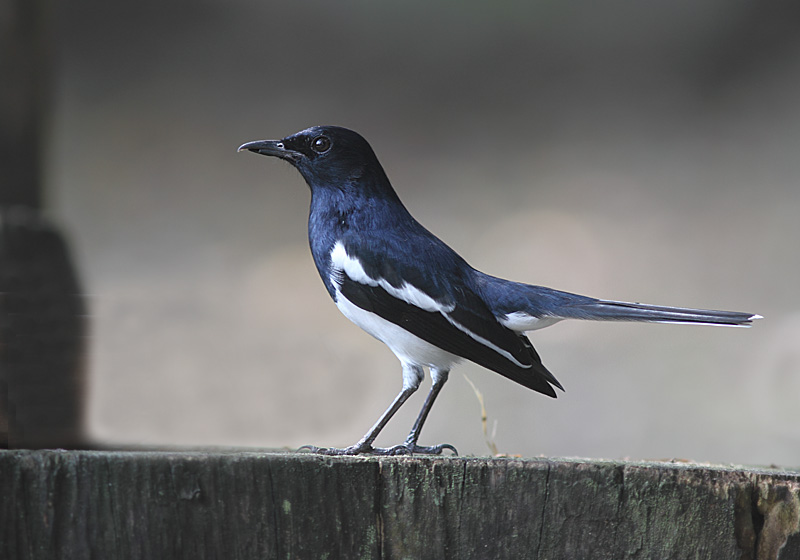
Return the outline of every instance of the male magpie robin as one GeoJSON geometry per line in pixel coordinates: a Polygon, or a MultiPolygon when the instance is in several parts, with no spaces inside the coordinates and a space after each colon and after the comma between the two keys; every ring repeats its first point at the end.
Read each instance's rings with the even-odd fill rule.
{"type": "Polygon", "coordinates": [[[343,449],[305,446],[313,452],[331,455],[441,453],[445,448],[457,453],[452,445],[419,446],[418,439],[425,420],[453,365],[465,358],[538,392],[556,398],[554,387],[565,390],[543,363],[524,332],[549,326],[563,319],[681,323],[735,326],[747,326],[761,316],[749,313],[668,307],[598,299],[497,278],[473,269],[464,259],[415,220],[400,201],[370,145],[358,133],[338,126],[316,126],[282,139],[247,142],[238,148],[286,160],[300,172],[312,191],[308,229],[312,256],[323,282],[340,311],[362,329],[387,345],[402,363],[403,389],[366,435],[354,445],[343,449]],[[428,368],[434,383],[405,442],[390,448],[372,447],[377,435],[419,385],[424,375],[423,368],[428,368]]]}

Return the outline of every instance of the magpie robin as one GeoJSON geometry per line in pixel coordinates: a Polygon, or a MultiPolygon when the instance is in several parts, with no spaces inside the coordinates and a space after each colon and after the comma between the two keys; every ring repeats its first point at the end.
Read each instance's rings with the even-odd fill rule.
{"type": "Polygon", "coordinates": [[[388,346],[402,363],[403,389],[366,435],[357,443],[344,449],[305,446],[313,452],[331,455],[441,453],[445,448],[457,453],[452,445],[419,446],[418,439],[424,422],[453,365],[465,358],[540,393],[556,398],[554,387],[565,390],[546,368],[525,333],[568,319],[746,326],[761,316],[749,313],[669,307],[603,300],[497,278],[480,272],[415,220],[401,202],[368,142],[356,132],[341,127],[316,126],[279,140],[249,141],[238,148],[286,160],[298,170],[312,190],[308,228],[311,253],[325,287],[341,312],[362,329],[388,346]],[[419,385],[424,375],[423,368],[429,368],[432,379],[431,389],[405,442],[389,449],[372,447],[377,435],[419,385]]]}

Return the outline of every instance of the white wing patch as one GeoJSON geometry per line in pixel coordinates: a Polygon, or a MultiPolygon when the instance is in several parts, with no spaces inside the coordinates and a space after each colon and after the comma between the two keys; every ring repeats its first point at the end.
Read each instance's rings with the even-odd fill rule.
{"type": "Polygon", "coordinates": [[[359,260],[348,255],[341,241],[338,241],[334,246],[330,255],[333,271],[342,271],[354,281],[374,287],[379,286],[393,296],[407,303],[431,312],[449,313],[456,307],[452,304],[445,305],[438,302],[417,288],[405,282],[398,289],[383,279],[374,279],[367,275],[359,260]]]}
{"type": "MultiPolygon", "coordinates": [[[[331,264],[331,279],[336,291],[336,304],[344,315],[368,333],[386,344],[405,363],[447,369],[460,358],[423,340],[399,326],[355,305],[341,294],[338,276],[343,273],[355,282],[373,287],[380,287],[392,296],[426,311],[441,313],[451,325],[466,334],[478,343],[489,348],[520,368],[531,368],[531,364],[523,364],[510,353],[456,321],[449,315],[455,308],[455,304],[445,305],[435,300],[417,288],[405,282],[399,287],[395,287],[383,278],[376,279],[369,276],[358,259],[348,255],[341,241],[337,241],[330,254],[331,264]]],[[[513,328],[519,325],[527,327],[523,330],[532,330],[529,325],[538,321],[542,324],[538,328],[554,323],[560,319],[538,319],[526,314],[513,313],[499,323],[520,333],[523,329],[513,328]]]]}

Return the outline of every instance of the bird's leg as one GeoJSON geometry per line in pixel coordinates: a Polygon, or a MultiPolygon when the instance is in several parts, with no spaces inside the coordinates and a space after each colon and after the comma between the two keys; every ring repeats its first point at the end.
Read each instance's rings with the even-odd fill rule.
{"type": "Polygon", "coordinates": [[[395,448],[386,449],[380,448],[373,448],[372,444],[380,432],[396,412],[417,389],[423,377],[424,373],[421,367],[403,364],[403,388],[388,408],[367,433],[355,444],[346,448],[324,448],[308,445],[302,447],[297,450],[308,450],[313,453],[318,453],[328,455],[347,455],[370,454],[392,455],[397,453],[391,451],[395,448]]]}
{"type": "Polygon", "coordinates": [[[459,455],[457,451],[451,444],[441,444],[433,446],[418,446],[417,442],[421,432],[422,427],[432,407],[435,400],[448,378],[449,370],[432,369],[431,370],[431,376],[433,380],[432,386],[428,394],[421,410],[405,442],[396,448],[406,448],[408,453],[437,454],[441,454],[444,449],[450,449],[455,455],[459,455]]]}

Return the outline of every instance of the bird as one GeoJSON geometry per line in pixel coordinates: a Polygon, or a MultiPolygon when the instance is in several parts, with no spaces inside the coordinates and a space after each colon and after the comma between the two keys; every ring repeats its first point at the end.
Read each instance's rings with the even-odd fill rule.
{"type": "Polygon", "coordinates": [[[420,432],[453,366],[466,359],[537,392],[555,398],[564,388],[544,364],[525,333],[546,327],[566,319],[745,326],[762,317],[751,313],[684,308],[598,299],[545,287],[506,280],[479,271],[415,219],[401,201],[369,143],[359,133],[339,126],[314,126],[278,140],[261,140],[244,143],[237,149],[284,160],[298,170],[311,190],[308,232],[311,255],[327,292],[343,315],[389,348],[401,362],[402,388],[385,412],[356,444],[344,448],[303,446],[301,450],[328,455],[394,455],[458,453],[449,443],[427,446],[419,445],[420,432]],[[384,448],[373,446],[378,434],[420,385],[427,368],[433,384],[404,443],[384,448]]]}

